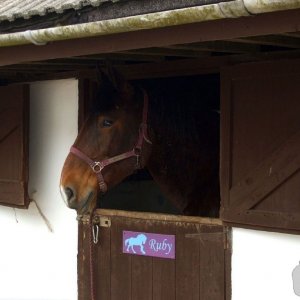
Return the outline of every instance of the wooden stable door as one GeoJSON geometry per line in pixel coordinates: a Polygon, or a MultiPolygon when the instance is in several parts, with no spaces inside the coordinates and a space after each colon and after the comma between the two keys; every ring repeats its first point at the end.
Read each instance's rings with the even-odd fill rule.
{"type": "MultiPolygon", "coordinates": [[[[207,299],[218,300],[230,299],[230,243],[227,232],[219,220],[207,219],[195,217],[184,217],[168,215],[128,212],[112,210],[98,210],[97,215],[100,220],[99,242],[94,246],[93,262],[95,294],[97,300],[176,300],[209,300],[207,299]],[[175,235],[175,259],[161,258],[123,253],[123,242],[122,237],[124,231],[129,231],[162,234],[175,235]]],[[[79,300],[91,299],[90,242],[90,227],[87,221],[82,220],[79,224],[79,264],[78,268],[79,276],[79,300]]]]}
{"type": "Polygon", "coordinates": [[[221,109],[222,113],[221,124],[221,175],[222,219],[226,222],[235,226],[252,227],[280,231],[300,231],[300,95],[299,91],[300,83],[300,60],[280,60],[282,61],[245,64],[224,69],[221,75],[222,88],[221,93],[221,109]]]}

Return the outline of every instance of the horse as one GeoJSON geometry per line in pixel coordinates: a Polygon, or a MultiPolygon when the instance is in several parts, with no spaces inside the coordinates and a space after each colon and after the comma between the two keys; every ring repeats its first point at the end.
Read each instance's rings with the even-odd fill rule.
{"type": "Polygon", "coordinates": [[[143,234],[139,234],[135,237],[132,237],[125,240],[125,246],[127,246],[126,251],[129,252],[130,248],[133,253],[136,253],[133,247],[134,246],[138,246],[140,247],[140,251],[142,254],[146,254],[144,250],[144,246],[142,246],[146,243],[147,237],[143,234]]]}
{"type": "Polygon", "coordinates": [[[102,72],[96,90],[94,102],[89,116],[80,131],[65,161],[62,171],[60,185],[62,196],[69,207],[77,210],[78,214],[86,214],[92,212],[97,206],[97,199],[114,187],[139,169],[146,168],[163,193],[176,207],[181,214],[211,217],[218,217],[220,204],[219,187],[219,115],[216,111],[215,102],[218,102],[218,92],[215,87],[219,85],[210,84],[213,79],[207,81],[203,76],[160,80],[142,80],[130,82],[113,69],[108,72],[102,72]]]}

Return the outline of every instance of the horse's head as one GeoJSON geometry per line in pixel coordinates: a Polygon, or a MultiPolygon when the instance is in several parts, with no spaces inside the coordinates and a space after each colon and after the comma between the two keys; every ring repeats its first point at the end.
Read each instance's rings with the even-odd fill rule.
{"type": "Polygon", "coordinates": [[[62,195],[67,205],[71,208],[77,209],[79,213],[86,213],[91,211],[96,206],[98,192],[103,192],[115,185],[134,172],[137,167],[144,167],[150,154],[150,142],[147,137],[146,127],[147,117],[147,96],[142,90],[134,88],[131,84],[124,80],[116,72],[111,70],[109,76],[102,75],[97,91],[92,112],[80,132],[65,162],[61,176],[61,189],[62,195]]]}

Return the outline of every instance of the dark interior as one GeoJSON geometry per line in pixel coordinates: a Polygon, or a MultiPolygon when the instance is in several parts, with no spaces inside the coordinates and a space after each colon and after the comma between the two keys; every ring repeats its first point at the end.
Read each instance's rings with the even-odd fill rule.
{"type": "MultiPolygon", "coordinates": [[[[140,170],[126,179],[120,184],[99,199],[99,208],[115,209],[131,211],[153,212],[175,214],[180,214],[180,211],[164,196],[155,182],[147,170],[140,170]]],[[[203,107],[208,108],[218,115],[220,112],[220,81],[219,74],[210,74],[208,75],[187,76],[153,79],[148,79],[135,81],[134,83],[148,90],[154,87],[165,88],[180,87],[180,92],[189,91],[186,95],[192,93],[196,100],[202,102],[203,107]]],[[[185,105],[184,95],[182,95],[182,105],[185,105]]]]}

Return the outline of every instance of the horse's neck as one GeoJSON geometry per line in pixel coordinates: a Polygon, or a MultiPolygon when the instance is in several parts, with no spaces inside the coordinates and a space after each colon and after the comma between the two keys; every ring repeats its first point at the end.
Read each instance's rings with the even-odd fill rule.
{"type": "Polygon", "coordinates": [[[214,169],[212,163],[201,169],[201,163],[197,160],[193,159],[190,165],[183,170],[177,165],[172,164],[172,166],[168,165],[165,161],[159,154],[159,150],[154,150],[156,153],[150,157],[147,167],[153,178],[166,198],[182,213],[188,215],[198,215],[210,217],[218,217],[220,199],[219,196],[219,190],[218,173],[217,160],[213,163],[217,165],[214,169]],[[199,166],[195,165],[199,162],[199,166]]]}

